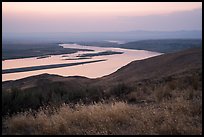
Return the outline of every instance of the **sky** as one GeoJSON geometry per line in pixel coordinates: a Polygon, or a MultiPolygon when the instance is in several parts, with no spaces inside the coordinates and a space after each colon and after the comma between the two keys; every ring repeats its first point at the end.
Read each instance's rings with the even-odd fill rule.
{"type": "Polygon", "coordinates": [[[150,31],[166,31],[189,30],[202,30],[202,2],[2,2],[2,33],[21,33],[44,32],[98,32],[121,31],[147,30],[150,31]]]}

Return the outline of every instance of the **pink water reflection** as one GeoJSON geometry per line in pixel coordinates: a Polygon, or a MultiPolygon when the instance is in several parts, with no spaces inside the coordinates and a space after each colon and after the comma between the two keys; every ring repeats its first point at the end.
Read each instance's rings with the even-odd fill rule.
{"type": "Polygon", "coordinates": [[[124,52],[123,54],[117,54],[105,56],[97,56],[90,58],[92,59],[78,60],[65,60],[63,59],[70,58],[77,58],[75,57],[79,54],[86,53],[91,53],[86,51],[84,52],[79,52],[72,54],[68,54],[67,53],[68,57],[62,57],[62,55],[55,55],[48,58],[39,59],[33,58],[18,59],[8,60],[2,62],[2,69],[16,68],[32,66],[46,65],[53,64],[68,63],[79,62],[95,60],[100,59],[107,59],[107,61],[93,63],[74,66],[65,67],[61,68],[50,69],[33,71],[16,73],[4,74],[2,74],[2,81],[13,80],[23,78],[34,75],[42,74],[44,73],[55,74],[63,76],[75,76],[73,75],[84,76],[90,78],[95,78],[110,74],[114,72],[121,67],[126,65],[132,61],[137,60],[139,60],[155,56],[162,54],[160,53],[153,52],[141,50],[133,50],[117,48],[92,47],[87,46],[83,46],[75,44],[63,44],[62,46],[65,48],[69,47],[70,48],[78,48],[91,49],[95,50],[95,52],[107,51],[108,50],[124,52]]]}

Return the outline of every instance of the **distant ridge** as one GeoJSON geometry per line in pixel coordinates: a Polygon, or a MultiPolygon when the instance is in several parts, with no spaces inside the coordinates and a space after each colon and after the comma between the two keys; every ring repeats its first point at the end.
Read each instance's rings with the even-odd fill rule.
{"type": "Polygon", "coordinates": [[[164,53],[168,53],[180,51],[187,49],[192,48],[202,47],[202,39],[182,39],[176,38],[178,39],[155,39],[139,40],[135,40],[130,42],[126,42],[122,44],[114,43],[106,41],[92,42],[77,42],[77,44],[91,46],[96,46],[96,45],[100,47],[112,47],[129,49],[142,50],[146,50],[156,52],[164,53]]]}
{"type": "Polygon", "coordinates": [[[142,40],[133,42],[129,42],[124,44],[120,44],[119,47],[124,48],[131,49],[144,50],[155,51],[153,52],[169,53],[179,51],[191,48],[202,47],[202,40],[200,39],[154,39],[150,40],[142,40]]]}

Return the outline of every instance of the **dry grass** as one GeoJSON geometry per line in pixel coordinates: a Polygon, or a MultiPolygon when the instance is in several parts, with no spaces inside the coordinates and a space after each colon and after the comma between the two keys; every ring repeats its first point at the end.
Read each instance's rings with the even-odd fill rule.
{"type": "Polygon", "coordinates": [[[129,90],[122,85],[112,91],[117,94],[117,97],[125,98],[124,101],[108,100],[104,100],[98,103],[88,104],[86,105],[81,102],[76,105],[64,104],[59,107],[53,107],[40,108],[37,112],[36,110],[19,113],[9,117],[4,117],[2,122],[3,126],[2,130],[3,130],[2,134],[38,134],[73,135],[87,135],[85,134],[94,135],[100,134],[111,135],[109,134],[118,135],[132,135],[130,134],[139,135],[153,134],[166,135],[184,135],[188,134],[195,135],[202,135],[202,79],[195,75],[188,77],[181,78],[156,85],[147,85],[141,86],[132,90],[129,90]]]}
{"type": "Polygon", "coordinates": [[[68,134],[68,135],[72,134],[76,135],[77,134],[81,135],[88,134],[175,134],[202,134],[202,100],[200,94],[201,91],[194,91],[191,100],[185,93],[190,91],[180,91],[180,95],[172,100],[167,100],[152,104],[147,104],[144,106],[137,104],[129,104],[125,102],[118,102],[106,103],[102,102],[89,105],[78,104],[74,108],[67,104],[63,104],[60,108],[56,109],[45,108],[38,110],[35,116],[33,112],[26,112],[18,114],[8,118],[3,122],[4,126],[3,134],[68,134]],[[196,96],[199,94],[199,97],[196,96]]]}

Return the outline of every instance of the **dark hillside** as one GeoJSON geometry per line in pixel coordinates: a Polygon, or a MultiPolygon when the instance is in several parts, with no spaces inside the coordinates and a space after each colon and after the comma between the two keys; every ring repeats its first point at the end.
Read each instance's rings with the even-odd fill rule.
{"type": "Polygon", "coordinates": [[[20,80],[3,82],[2,85],[3,104],[4,114],[17,112],[21,110],[25,110],[29,108],[36,109],[43,105],[53,104],[58,105],[63,102],[70,103],[76,103],[80,101],[87,103],[94,101],[98,101],[102,99],[110,99],[116,97],[120,99],[127,99],[127,95],[131,92],[137,90],[137,84],[140,83],[144,85],[143,88],[149,87],[150,89],[159,83],[168,83],[172,81],[180,84],[173,85],[178,86],[186,87],[193,84],[196,89],[200,86],[200,82],[190,82],[191,81],[195,81],[194,77],[200,81],[202,74],[202,48],[195,48],[175,53],[164,54],[156,57],[149,58],[144,60],[134,61],[123,67],[118,70],[110,75],[95,79],[91,79],[84,77],[75,76],[69,77],[65,77],[54,75],[44,74],[25,78],[20,80]],[[182,82],[178,81],[182,79],[182,82]]]}
{"type": "Polygon", "coordinates": [[[115,72],[107,76],[105,76],[99,79],[99,81],[104,81],[108,83],[112,82],[113,81],[123,81],[127,83],[137,81],[144,79],[147,79],[158,78],[172,75],[174,74],[183,72],[189,70],[198,68],[202,68],[202,49],[200,48],[193,48],[195,49],[190,49],[183,51],[175,53],[170,53],[146,59],[137,61],[134,61],[125,66],[121,68],[115,72]]]}

